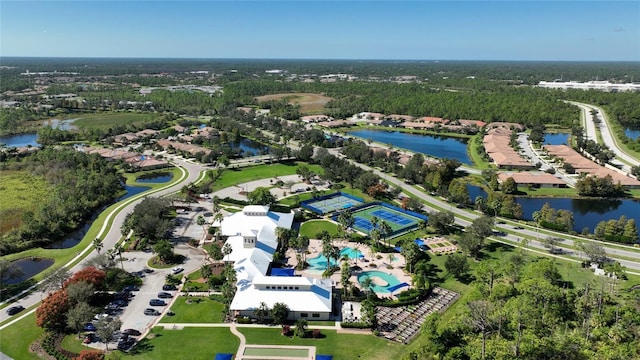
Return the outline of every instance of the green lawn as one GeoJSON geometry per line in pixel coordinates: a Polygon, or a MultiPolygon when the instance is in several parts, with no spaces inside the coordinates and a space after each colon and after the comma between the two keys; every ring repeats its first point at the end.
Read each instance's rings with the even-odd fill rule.
{"type": "Polygon", "coordinates": [[[490,169],[495,167],[492,164],[482,158],[481,153],[484,150],[480,149],[483,147],[482,142],[476,143],[475,139],[481,135],[476,135],[470,139],[467,146],[467,151],[475,167],[479,169],[490,169]]]}
{"type": "Polygon", "coordinates": [[[153,329],[148,338],[144,339],[128,354],[117,352],[124,359],[135,358],[133,359],[166,360],[188,359],[191,360],[210,360],[214,358],[216,353],[236,353],[239,346],[239,340],[236,336],[232,335],[228,328],[185,328],[181,330],[165,330],[159,326],[153,329]]]}
{"type": "MultiPolygon", "coordinates": [[[[294,175],[296,172],[298,165],[305,163],[300,162],[286,162],[288,163],[266,164],[260,165],[242,168],[243,169],[226,169],[221,176],[215,183],[212,190],[215,191],[242,183],[263,179],[269,179],[277,176],[294,175]]],[[[323,169],[318,165],[308,165],[309,169],[317,173],[321,173],[323,169]]]]}
{"type": "Polygon", "coordinates": [[[43,332],[43,330],[35,325],[35,314],[31,314],[15,324],[0,331],[0,351],[6,355],[14,359],[26,360],[31,359],[36,360],[40,358],[34,354],[29,352],[29,347],[43,332]]]}
{"type": "Polygon", "coordinates": [[[397,359],[404,350],[404,346],[373,335],[343,334],[337,334],[336,331],[320,330],[325,337],[320,339],[307,338],[287,337],[281,335],[279,328],[270,329],[248,328],[238,328],[245,336],[248,344],[277,345],[316,346],[316,354],[329,354],[333,355],[335,359],[368,359],[372,360],[381,359],[397,359]]]}
{"type": "Polygon", "coordinates": [[[110,112],[106,113],[83,114],[72,124],[80,129],[108,129],[115,126],[130,125],[142,126],[145,123],[151,122],[155,121],[163,115],[159,114],[143,113],[120,112],[110,112]]]}
{"type": "Polygon", "coordinates": [[[518,193],[532,197],[577,197],[578,195],[576,190],[572,188],[536,188],[530,189],[521,185],[518,189],[518,193]]]}
{"type": "Polygon", "coordinates": [[[223,304],[209,299],[205,297],[188,297],[180,296],[171,308],[171,309],[175,314],[175,316],[165,316],[159,321],[162,323],[221,323],[221,318],[224,306],[223,304]],[[185,303],[187,299],[193,301],[189,304],[185,303]],[[197,302],[198,298],[201,302],[197,302]]]}
{"type": "Polygon", "coordinates": [[[317,238],[317,234],[318,234],[324,230],[328,231],[333,237],[337,236],[339,232],[339,229],[337,225],[327,220],[311,220],[303,223],[300,228],[299,235],[305,235],[311,238],[317,238]]]}
{"type": "Polygon", "coordinates": [[[84,336],[78,338],[77,334],[71,334],[64,337],[62,342],[61,347],[66,350],[79,354],[83,350],[93,350],[95,349],[87,345],[83,344],[84,336]]]}
{"type": "Polygon", "coordinates": [[[43,177],[31,175],[28,171],[2,170],[2,181],[0,185],[0,217],[0,234],[5,234],[10,230],[19,227],[22,222],[22,217],[25,212],[35,210],[40,203],[51,193],[51,187],[43,177]]]}

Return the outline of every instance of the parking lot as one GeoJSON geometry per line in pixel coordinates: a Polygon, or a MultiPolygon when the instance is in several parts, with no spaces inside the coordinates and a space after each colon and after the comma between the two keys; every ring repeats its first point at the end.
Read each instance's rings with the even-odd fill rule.
{"type": "MultiPolygon", "coordinates": [[[[157,299],[158,292],[163,292],[163,287],[166,276],[172,273],[172,268],[166,269],[156,269],[151,273],[145,273],[139,290],[131,292],[134,295],[126,306],[122,307],[118,315],[122,323],[121,330],[130,329],[134,329],[139,331],[143,334],[155,325],[160,318],[166,314],[177,295],[177,291],[165,291],[173,295],[172,298],[162,299],[168,304],[164,306],[149,306],[150,299],[157,299]],[[144,309],[151,308],[158,310],[161,314],[160,316],[144,315],[144,309]]],[[[184,255],[186,259],[184,263],[178,266],[186,269],[179,274],[183,275],[193,271],[199,269],[204,262],[204,254],[201,250],[192,248],[183,242],[179,241],[175,247],[175,252],[184,255]]],[[[125,270],[129,272],[137,272],[149,267],[147,265],[149,259],[155,255],[150,252],[134,251],[136,252],[127,252],[122,255],[125,260],[122,264],[125,270]]],[[[89,346],[100,349],[104,348],[104,344],[97,342],[93,342],[89,346]]],[[[115,348],[117,344],[117,340],[109,345],[110,348],[115,348]]],[[[194,224],[192,227],[200,227],[194,224]]]]}

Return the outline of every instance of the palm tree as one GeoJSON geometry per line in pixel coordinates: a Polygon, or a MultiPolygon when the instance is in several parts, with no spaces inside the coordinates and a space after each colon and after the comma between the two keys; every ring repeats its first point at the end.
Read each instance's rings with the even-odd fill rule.
{"type": "Polygon", "coordinates": [[[372,216],[370,220],[370,222],[372,226],[372,231],[375,228],[377,228],[379,222],[379,218],[375,216],[372,216]]]}
{"type": "Polygon", "coordinates": [[[330,260],[332,255],[333,247],[332,243],[331,243],[330,239],[323,239],[322,244],[322,251],[323,257],[324,255],[327,260],[327,264],[326,269],[329,270],[331,269],[330,260]]]}
{"type": "Polygon", "coordinates": [[[288,247],[288,243],[291,236],[291,232],[289,229],[282,227],[276,227],[275,232],[276,237],[277,237],[280,248],[286,250],[288,247]]]}
{"type": "Polygon", "coordinates": [[[391,226],[385,221],[382,221],[381,225],[380,223],[380,232],[384,240],[386,241],[389,235],[391,234],[392,230],[391,226]]]}
{"type": "Polygon", "coordinates": [[[98,253],[99,255],[100,253],[100,252],[104,246],[101,239],[97,238],[96,237],[93,241],[93,245],[98,253]]]}
{"type": "Polygon", "coordinates": [[[373,280],[369,277],[367,276],[362,280],[361,285],[364,289],[367,295],[368,296],[371,290],[371,288],[373,285],[373,280]]]}
{"type": "Polygon", "coordinates": [[[542,212],[540,211],[535,211],[532,213],[532,217],[536,224],[536,240],[539,240],[539,228],[540,224],[543,219],[542,212]]]}
{"type": "Polygon", "coordinates": [[[225,257],[226,255],[227,257],[227,261],[229,261],[229,259],[228,255],[232,253],[232,248],[230,244],[228,243],[227,243],[223,246],[222,251],[225,257]]]}

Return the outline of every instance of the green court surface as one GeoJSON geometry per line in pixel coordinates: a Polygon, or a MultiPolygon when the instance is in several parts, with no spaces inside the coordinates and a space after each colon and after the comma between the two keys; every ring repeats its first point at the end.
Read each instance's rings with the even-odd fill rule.
{"type": "Polygon", "coordinates": [[[263,347],[247,347],[244,351],[243,355],[250,356],[273,356],[288,357],[309,358],[309,349],[301,348],[285,348],[263,347]]]}
{"type": "Polygon", "coordinates": [[[374,206],[359,210],[354,211],[353,215],[354,219],[354,223],[353,227],[358,230],[363,232],[368,233],[373,229],[373,225],[371,223],[371,219],[375,216],[378,220],[378,229],[383,220],[389,225],[394,234],[411,228],[417,225],[421,219],[395,210],[381,205],[374,205],[374,206]]]}

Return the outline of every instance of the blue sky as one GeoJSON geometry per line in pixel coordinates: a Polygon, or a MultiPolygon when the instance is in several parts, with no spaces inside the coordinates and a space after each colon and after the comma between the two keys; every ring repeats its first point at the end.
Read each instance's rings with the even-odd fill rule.
{"type": "Polygon", "coordinates": [[[0,0],[0,56],[228,58],[371,59],[512,60],[640,61],[640,1],[330,1],[23,1],[0,0]]]}

